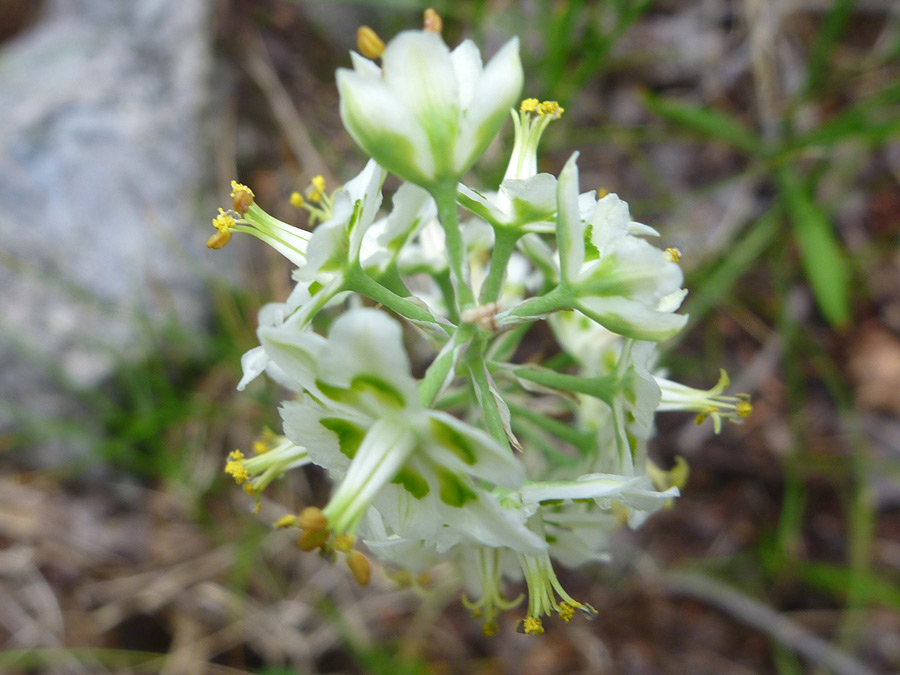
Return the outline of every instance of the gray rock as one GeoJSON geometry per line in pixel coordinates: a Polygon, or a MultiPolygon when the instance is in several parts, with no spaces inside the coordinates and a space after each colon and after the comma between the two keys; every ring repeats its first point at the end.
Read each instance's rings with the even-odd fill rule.
{"type": "Polygon", "coordinates": [[[147,347],[147,326],[175,320],[191,331],[200,328],[208,314],[204,279],[205,238],[212,232],[200,196],[211,181],[209,113],[211,62],[208,0],[58,0],[49,4],[43,20],[0,50],[0,289],[4,301],[0,319],[0,430],[79,410],[71,391],[93,387],[108,377],[123,358],[138,358],[147,347]]]}

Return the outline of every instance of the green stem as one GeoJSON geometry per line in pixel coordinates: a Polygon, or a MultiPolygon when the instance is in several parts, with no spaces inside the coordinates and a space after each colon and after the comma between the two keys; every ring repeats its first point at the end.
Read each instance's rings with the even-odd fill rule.
{"type": "Polygon", "coordinates": [[[449,269],[445,269],[436,274],[431,274],[439,288],[448,312],[448,319],[455,324],[459,324],[459,317],[457,308],[455,306],[453,286],[450,277],[449,269]]]}
{"type": "Polygon", "coordinates": [[[464,323],[458,327],[449,341],[428,368],[423,378],[419,383],[419,396],[421,404],[426,407],[430,407],[452,369],[456,366],[456,349],[470,340],[474,330],[473,326],[464,323]]]}
{"type": "Polygon", "coordinates": [[[350,267],[347,273],[345,283],[346,288],[355,292],[359,293],[388,308],[397,314],[413,321],[437,324],[436,320],[428,310],[398,295],[373,279],[364,272],[361,267],[357,265],[350,267]]]}
{"type": "Polygon", "coordinates": [[[618,378],[614,375],[591,378],[565,374],[543,369],[539,369],[524,366],[513,369],[515,376],[547,387],[589,395],[599,399],[611,405],[615,394],[619,391],[618,378]]]}
{"type": "Polygon", "coordinates": [[[527,420],[542,429],[575,447],[583,455],[590,453],[596,445],[596,437],[595,433],[578,430],[569,424],[549,417],[524,406],[508,401],[510,412],[517,417],[527,420]]]}
{"type": "Polygon", "coordinates": [[[536,319],[544,315],[550,314],[556,311],[573,308],[575,298],[571,288],[567,285],[560,285],[543,295],[531,298],[525,301],[506,312],[501,312],[497,318],[499,324],[518,323],[510,319],[536,319]]]}
{"type": "Polygon", "coordinates": [[[453,306],[457,309],[474,307],[476,303],[473,294],[466,281],[466,251],[460,228],[458,208],[456,200],[456,182],[452,184],[438,185],[431,189],[431,193],[437,205],[439,221],[444,231],[450,270],[455,282],[455,300],[453,306]]]}
{"type": "Polygon", "coordinates": [[[487,358],[493,361],[504,362],[512,360],[521,341],[533,325],[529,323],[522,323],[514,328],[498,336],[492,343],[487,353],[487,358]]]}
{"type": "Polygon", "coordinates": [[[502,292],[502,282],[507,269],[508,263],[519,236],[518,232],[509,230],[495,226],[494,231],[495,239],[488,276],[484,283],[481,293],[481,304],[496,302],[502,292]]]}
{"type": "Polygon", "coordinates": [[[477,392],[483,415],[489,433],[503,446],[511,450],[505,426],[497,403],[491,390],[484,359],[484,339],[479,336],[472,343],[467,353],[466,358],[467,365],[477,392]]]}

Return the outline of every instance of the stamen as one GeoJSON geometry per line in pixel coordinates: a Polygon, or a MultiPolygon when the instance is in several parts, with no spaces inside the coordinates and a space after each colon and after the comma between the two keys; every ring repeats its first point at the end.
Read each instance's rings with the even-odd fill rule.
{"type": "Polygon", "coordinates": [[[369,584],[371,577],[371,565],[367,557],[360,550],[352,550],[347,554],[346,559],[347,565],[358,584],[364,587],[369,584]]]}
{"type": "Polygon", "coordinates": [[[312,506],[308,506],[301,511],[298,521],[300,527],[306,531],[316,532],[327,531],[328,527],[328,520],[320,508],[312,506]]]}
{"type": "Polygon", "coordinates": [[[240,214],[245,214],[254,201],[255,195],[251,189],[245,185],[233,180],[231,182],[232,191],[230,195],[233,199],[233,208],[240,214]]]}
{"type": "Polygon", "coordinates": [[[520,105],[520,112],[525,113],[536,113],[540,104],[537,98],[529,98],[523,100],[520,105]]]}
{"type": "Polygon", "coordinates": [[[239,485],[248,480],[249,474],[244,464],[244,454],[239,450],[235,450],[230,453],[224,470],[226,474],[231,475],[239,485]]]}
{"type": "Polygon", "coordinates": [[[443,26],[442,18],[434,8],[428,8],[424,11],[423,20],[423,30],[427,32],[431,32],[441,35],[443,26]]]}
{"type": "Polygon", "coordinates": [[[367,58],[373,60],[381,57],[385,49],[385,43],[370,26],[360,26],[357,32],[357,47],[362,55],[367,58]]]}
{"type": "Polygon", "coordinates": [[[679,263],[681,258],[681,253],[679,249],[671,247],[665,249],[665,253],[667,258],[670,262],[679,263]]]}
{"type": "Polygon", "coordinates": [[[517,632],[523,633],[527,635],[541,635],[545,632],[540,618],[532,616],[529,616],[522,620],[521,620],[517,626],[517,632]]]}
{"type": "Polygon", "coordinates": [[[279,519],[273,523],[273,527],[277,529],[282,529],[290,527],[297,527],[297,516],[293,514],[286,514],[279,519]]]}
{"type": "Polygon", "coordinates": [[[290,195],[290,203],[294,208],[301,209],[304,205],[304,198],[299,192],[295,191],[290,195]]]}

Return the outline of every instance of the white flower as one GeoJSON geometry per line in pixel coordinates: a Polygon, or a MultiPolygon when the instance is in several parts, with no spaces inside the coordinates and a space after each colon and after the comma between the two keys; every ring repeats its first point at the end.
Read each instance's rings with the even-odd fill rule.
{"type": "Polygon", "coordinates": [[[680,268],[666,252],[633,235],[638,234],[656,234],[652,228],[632,221],[626,204],[615,195],[607,195],[598,201],[589,217],[583,220],[579,205],[577,153],[569,159],[560,176],[557,193],[558,202],[557,233],[561,282],[573,288],[578,295],[573,307],[615,333],[643,340],[661,341],[680,331],[688,317],[674,313],[686,293],[680,288],[683,278],[680,268]]]}
{"type": "Polygon", "coordinates": [[[314,230],[308,244],[305,263],[298,272],[299,278],[305,280],[331,281],[337,275],[343,274],[350,265],[359,263],[360,251],[365,233],[374,221],[382,202],[381,187],[387,174],[374,160],[370,160],[359,174],[333,194],[332,216],[314,230]]]}
{"type": "Polygon", "coordinates": [[[523,75],[518,53],[518,39],[512,39],[484,68],[477,47],[467,39],[451,53],[438,33],[424,31],[407,31],[399,34],[388,44],[382,56],[383,68],[353,52],[353,70],[339,69],[337,73],[341,117],[348,131],[362,148],[383,166],[403,179],[421,186],[431,188],[441,183],[453,185],[483,153],[501,127],[508,110],[519,96],[523,75]]]}
{"type": "Polygon", "coordinates": [[[475,506],[483,502],[475,479],[509,487],[519,486],[525,476],[518,460],[484,432],[440,411],[424,409],[419,404],[416,381],[412,378],[399,324],[382,312],[372,309],[352,309],[337,319],[332,326],[327,339],[289,324],[259,330],[264,350],[297,390],[306,392],[300,401],[286,402],[281,409],[287,436],[306,447],[313,461],[333,473],[341,481],[324,512],[332,532],[353,533],[370,504],[386,485],[395,481],[417,500],[432,494],[449,507],[475,506]]]}

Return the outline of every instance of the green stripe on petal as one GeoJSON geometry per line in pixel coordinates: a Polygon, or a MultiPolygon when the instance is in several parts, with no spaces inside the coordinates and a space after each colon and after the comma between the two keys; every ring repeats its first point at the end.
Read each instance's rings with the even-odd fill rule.
{"type": "Polygon", "coordinates": [[[355,456],[367,432],[367,430],[353,423],[341,418],[323,418],[318,421],[321,425],[336,435],[341,453],[352,460],[355,456]]]}

